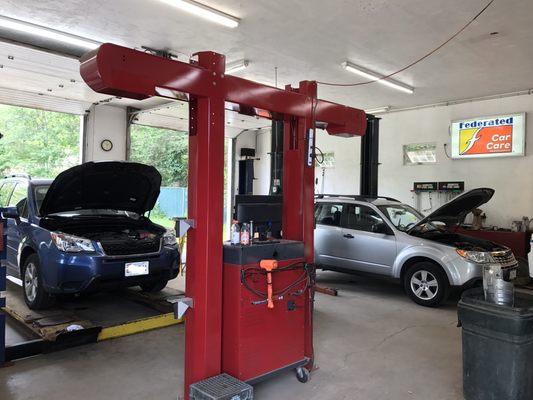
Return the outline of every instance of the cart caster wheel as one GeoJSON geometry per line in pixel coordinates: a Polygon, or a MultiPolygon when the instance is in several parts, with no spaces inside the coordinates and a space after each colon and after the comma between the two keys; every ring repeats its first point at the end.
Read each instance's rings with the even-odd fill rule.
{"type": "Polygon", "coordinates": [[[308,382],[309,381],[310,373],[307,369],[303,367],[300,367],[296,369],[296,376],[299,382],[304,383],[308,382]]]}

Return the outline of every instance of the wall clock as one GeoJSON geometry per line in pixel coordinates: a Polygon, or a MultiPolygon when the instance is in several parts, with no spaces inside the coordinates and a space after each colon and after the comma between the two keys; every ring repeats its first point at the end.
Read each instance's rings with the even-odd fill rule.
{"type": "Polygon", "coordinates": [[[102,150],[107,152],[112,150],[113,146],[113,144],[109,139],[105,139],[101,141],[100,145],[102,150]]]}

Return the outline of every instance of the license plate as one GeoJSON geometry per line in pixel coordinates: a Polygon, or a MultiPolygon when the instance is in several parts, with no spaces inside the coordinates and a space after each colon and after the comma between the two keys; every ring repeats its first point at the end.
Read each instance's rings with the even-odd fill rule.
{"type": "Polygon", "coordinates": [[[149,262],[147,261],[142,261],[140,262],[136,262],[126,263],[125,266],[125,276],[127,277],[144,275],[148,275],[149,273],[149,262]]]}

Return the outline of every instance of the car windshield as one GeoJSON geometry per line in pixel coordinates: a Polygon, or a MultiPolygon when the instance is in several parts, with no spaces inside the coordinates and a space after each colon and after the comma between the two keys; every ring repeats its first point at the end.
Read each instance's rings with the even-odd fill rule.
{"type": "Polygon", "coordinates": [[[407,205],[403,204],[392,204],[390,205],[382,205],[378,207],[381,211],[397,229],[404,232],[415,226],[418,222],[424,218],[424,216],[413,208],[407,205]]]}
{"type": "MultiPolygon", "coordinates": [[[[139,216],[133,212],[108,209],[83,209],[81,210],[76,210],[68,211],[52,214],[53,215],[70,217],[73,216],[125,216],[133,218],[137,218],[139,216]]],[[[34,189],[36,208],[39,211],[50,185],[37,185],[34,189]]]]}

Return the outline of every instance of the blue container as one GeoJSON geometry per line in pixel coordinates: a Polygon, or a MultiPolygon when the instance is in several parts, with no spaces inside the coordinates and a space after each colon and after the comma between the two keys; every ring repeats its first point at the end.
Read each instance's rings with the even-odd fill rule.
{"type": "Polygon", "coordinates": [[[188,193],[187,188],[177,187],[161,187],[160,194],[158,199],[157,204],[162,212],[169,218],[186,217],[187,213],[187,199],[188,193]]]}

